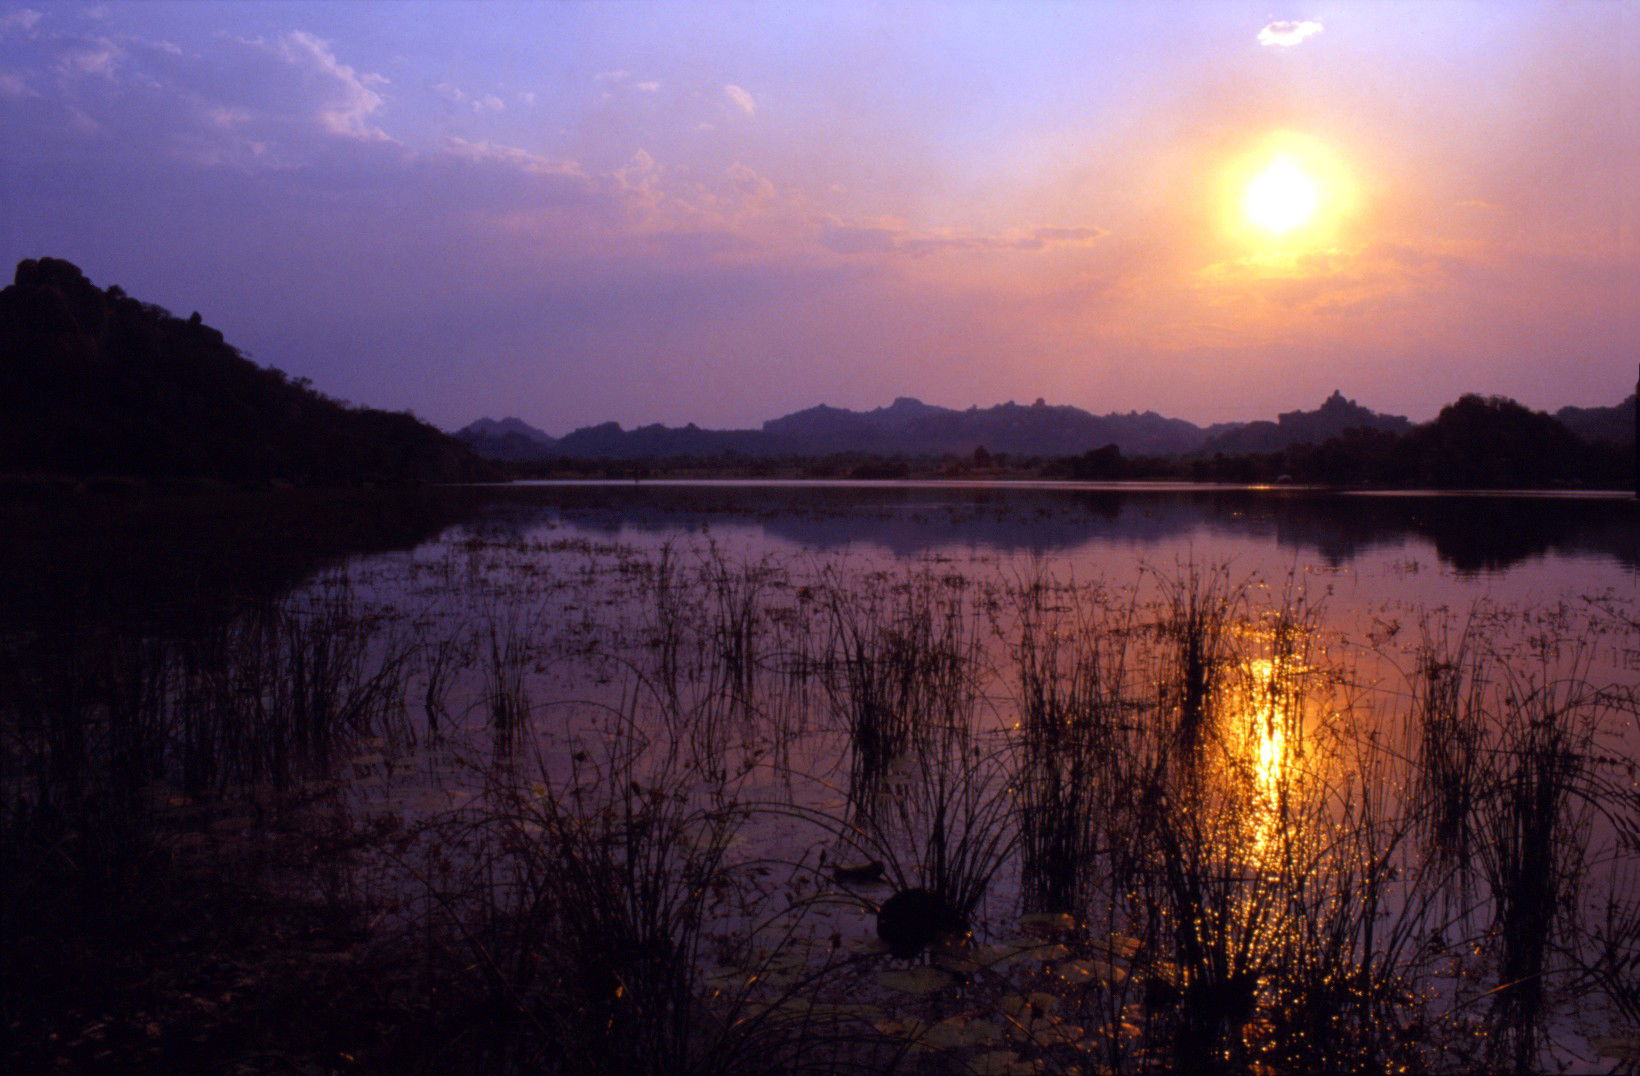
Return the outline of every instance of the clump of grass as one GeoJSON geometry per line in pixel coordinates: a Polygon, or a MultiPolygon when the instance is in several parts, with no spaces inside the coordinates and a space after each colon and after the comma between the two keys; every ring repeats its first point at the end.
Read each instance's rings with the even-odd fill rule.
{"type": "MultiPolygon", "coordinates": [[[[704,797],[671,741],[650,743],[627,714],[598,749],[579,752],[572,773],[556,780],[543,771],[531,782],[497,784],[483,810],[458,824],[483,839],[482,854],[466,867],[472,886],[439,894],[445,924],[463,939],[466,1002],[458,1019],[483,1018],[481,1034],[464,1044],[467,1063],[486,1069],[666,1073],[755,1072],[802,1069],[821,1029],[788,1020],[791,991],[765,996],[762,970],[787,961],[777,952],[755,952],[769,936],[770,898],[754,880],[767,866],[731,856],[749,811],[724,797],[704,797]],[[722,965],[741,972],[711,974],[722,965]]],[[[803,990],[814,988],[813,975],[797,977],[803,990]]]]}
{"type": "Polygon", "coordinates": [[[1480,854],[1493,908],[1493,929],[1499,948],[1494,1010],[1499,1025],[1498,1058],[1520,1072],[1536,1067],[1545,1006],[1549,993],[1551,942],[1566,937],[1576,919],[1584,874],[1589,818],[1585,796],[1590,790],[1589,762],[1594,726],[1591,701],[1581,680],[1546,679],[1540,682],[1514,675],[1503,698],[1497,734],[1498,786],[1483,803],[1481,823],[1487,837],[1480,854]]]}
{"type": "Polygon", "coordinates": [[[830,632],[825,681],[833,712],[840,716],[849,738],[851,765],[849,787],[854,809],[864,818],[874,813],[892,767],[905,759],[913,744],[926,744],[948,733],[966,734],[972,724],[980,644],[961,594],[926,573],[912,573],[894,585],[882,580],[858,593],[830,579],[823,590],[830,632]]]}
{"type": "Polygon", "coordinates": [[[663,544],[656,559],[650,567],[649,580],[651,627],[652,632],[650,644],[655,653],[655,680],[660,686],[668,702],[677,707],[682,675],[680,650],[688,620],[686,609],[688,598],[680,579],[674,544],[669,541],[663,544]]]}
{"type": "Polygon", "coordinates": [[[531,664],[531,645],[537,629],[533,619],[511,608],[488,617],[483,630],[484,701],[497,752],[501,754],[510,753],[517,744],[519,735],[528,722],[532,709],[525,678],[531,664]]]}
{"type": "Polygon", "coordinates": [[[472,642],[469,630],[464,624],[427,638],[438,626],[434,620],[423,625],[420,633],[424,640],[418,650],[420,671],[422,676],[422,710],[427,739],[432,743],[439,742],[446,728],[453,723],[448,700],[456,676],[473,659],[472,642]]]}
{"type": "MultiPolygon", "coordinates": [[[[400,736],[405,733],[405,686],[413,647],[397,638],[395,629],[358,610],[347,587],[338,585],[320,590],[306,602],[281,604],[272,623],[275,667],[271,671],[271,705],[268,712],[275,724],[285,726],[300,761],[324,762],[332,739],[338,734],[400,736]]],[[[279,781],[289,773],[285,760],[275,761],[279,781]]],[[[275,748],[285,737],[273,736],[275,748]]]]}
{"type": "Polygon", "coordinates": [[[1418,650],[1411,718],[1414,723],[1415,757],[1418,763],[1419,784],[1427,813],[1426,840],[1435,856],[1458,871],[1460,880],[1466,879],[1473,854],[1473,829],[1478,797],[1483,790],[1481,748],[1484,741],[1482,698],[1485,683],[1483,660],[1472,643],[1471,629],[1466,628],[1454,644],[1447,639],[1443,623],[1441,632],[1434,635],[1426,622],[1424,639],[1418,650]]]}
{"type": "Polygon", "coordinates": [[[1091,900],[1101,839],[1117,809],[1113,795],[1133,794],[1133,785],[1118,793],[1109,779],[1115,759],[1113,750],[1124,736],[1123,721],[1134,712],[1127,695],[1126,647],[1131,636],[1133,607],[1112,616],[1100,597],[1038,577],[1014,589],[1018,613],[1017,661],[1020,724],[1015,736],[1019,765],[1016,777],[1021,880],[1026,911],[1082,915],[1091,900]]]}
{"type": "Polygon", "coordinates": [[[1162,678],[1162,710],[1171,723],[1182,760],[1188,766],[1203,745],[1216,733],[1214,703],[1219,677],[1226,663],[1230,629],[1246,602],[1246,584],[1233,584],[1226,565],[1206,569],[1191,561],[1178,567],[1174,574],[1151,573],[1162,594],[1162,607],[1158,630],[1171,649],[1169,674],[1162,678]]]}
{"type": "Polygon", "coordinates": [[[756,699],[757,679],[760,663],[760,636],[765,625],[762,609],[763,592],[775,573],[768,562],[736,563],[711,542],[701,566],[701,584],[710,598],[708,635],[716,662],[720,666],[732,697],[742,708],[751,707],[756,699]]]}

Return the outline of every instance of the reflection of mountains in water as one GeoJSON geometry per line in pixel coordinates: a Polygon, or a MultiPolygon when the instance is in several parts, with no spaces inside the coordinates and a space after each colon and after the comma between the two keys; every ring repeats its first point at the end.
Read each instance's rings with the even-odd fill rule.
{"type": "Polygon", "coordinates": [[[1640,569],[1640,506],[1628,499],[1440,495],[1367,496],[1316,491],[1201,488],[1062,488],[946,485],[818,486],[648,485],[518,486],[500,490],[481,517],[485,528],[520,533],[553,517],[613,538],[623,528],[657,535],[737,524],[757,526],[772,537],[824,552],[866,542],[908,557],[953,544],[1012,552],[1062,552],[1095,542],[1143,545],[1183,537],[1244,537],[1311,552],[1332,565],[1343,564],[1373,548],[1413,541],[1431,544],[1440,560],[1460,571],[1499,570],[1543,554],[1605,558],[1640,569]]]}

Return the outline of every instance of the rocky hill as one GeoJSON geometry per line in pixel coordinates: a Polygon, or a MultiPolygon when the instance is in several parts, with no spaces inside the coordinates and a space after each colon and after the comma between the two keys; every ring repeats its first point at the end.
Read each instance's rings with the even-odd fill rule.
{"type": "Polygon", "coordinates": [[[519,419],[510,417],[500,420],[482,418],[457,431],[454,436],[482,457],[495,460],[513,461],[538,459],[550,454],[558,440],[519,419]]]}
{"type": "Polygon", "coordinates": [[[1398,434],[1410,432],[1414,425],[1405,417],[1380,414],[1361,406],[1336,391],[1314,411],[1297,410],[1279,414],[1275,422],[1255,421],[1210,438],[1202,447],[1203,452],[1230,455],[1273,452],[1299,444],[1320,444],[1343,435],[1347,430],[1362,429],[1398,434]]]}
{"type": "Polygon", "coordinates": [[[249,361],[196,313],[185,319],[128,296],[118,287],[98,289],[70,262],[43,257],[20,262],[13,283],[0,292],[0,473],[210,480],[235,484],[353,485],[462,481],[490,476],[492,468],[453,438],[410,415],[345,405],[276,370],[249,361]]]}
{"type": "Polygon", "coordinates": [[[1637,397],[1632,395],[1616,406],[1591,408],[1565,407],[1555,412],[1555,417],[1572,432],[1587,441],[1607,441],[1617,445],[1634,444],[1636,437],[1636,417],[1637,397]]]}

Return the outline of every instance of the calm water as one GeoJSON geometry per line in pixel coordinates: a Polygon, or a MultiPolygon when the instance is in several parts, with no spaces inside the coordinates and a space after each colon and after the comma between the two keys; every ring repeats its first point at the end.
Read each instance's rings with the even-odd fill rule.
{"type": "MultiPolygon", "coordinates": [[[[1184,566],[1223,568],[1234,581],[1256,587],[1300,590],[1325,609],[1321,621],[1333,632],[1360,639],[1392,619],[1412,625],[1427,615],[1466,618],[1478,610],[1633,609],[1640,588],[1640,503],[1623,496],[1358,494],[1168,486],[1134,487],[912,483],[708,483],[546,483],[512,486],[477,515],[407,555],[423,569],[467,548],[481,572],[468,578],[506,589],[508,573],[568,565],[580,572],[627,557],[652,559],[665,547],[684,560],[709,556],[778,565],[795,586],[817,571],[907,571],[934,565],[977,582],[1004,582],[1038,574],[1118,589],[1145,590],[1145,580],[1174,576],[1184,566]]],[[[1598,657],[1609,673],[1640,675],[1640,658],[1621,640],[1613,640],[1598,657]]],[[[404,577],[406,557],[356,563],[362,575],[404,577]]]]}
{"type": "MultiPolygon", "coordinates": [[[[1379,495],[1165,486],[710,482],[516,484],[401,505],[368,500],[246,526],[246,509],[200,515],[184,554],[144,556],[185,542],[151,505],[93,531],[71,519],[36,526],[5,607],[14,664],[67,653],[65,667],[0,683],[15,701],[106,660],[130,699],[88,702],[102,720],[151,705],[152,756],[165,781],[196,791],[295,781],[398,839],[372,870],[388,906],[413,909],[426,889],[504,903],[497,873],[541,887],[612,846],[643,860],[696,910],[682,981],[724,1020],[797,1008],[853,1030],[824,1049],[896,1051],[982,1072],[1071,1066],[1404,1064],[1456,1069],[1503,1062],[1606,1067],[1628,1055],[1610,1042],[1640,1018],[1640,977],[1621,954],[1640,946],[1639,833],[1640,513],[1632,497],[1379,495]],[[936,890],[973,930],[973,945],[907,968],[881,953],[877,909],[893,892],[936,890]],[[117,625],[95,628],[86,610],[118,608],[117,625]],[[319,779],[292,769],[294,757],[314,759],[319,779]],[[109,644],[138,633],[156,649],[109,644]],[[219,599],[188,597],[190,577],[219,599]]],[[[12,752],[6,779],[13,794],[29,780],[26,752],[12,752]]]]}

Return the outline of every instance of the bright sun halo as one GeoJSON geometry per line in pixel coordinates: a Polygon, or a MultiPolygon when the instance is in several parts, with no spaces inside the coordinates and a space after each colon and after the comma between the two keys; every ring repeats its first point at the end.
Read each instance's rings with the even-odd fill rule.
{"type": "Polygon", "coordinates": [[[1315,181],[1291,156],[1284,154],[1277,157],[1247,185],[1243,199],[1243,212],[1252,224],[1274,235],[1282,235],[1305,224],[1314,216],[1319,204],[1319,190],[1315,181]]]}

